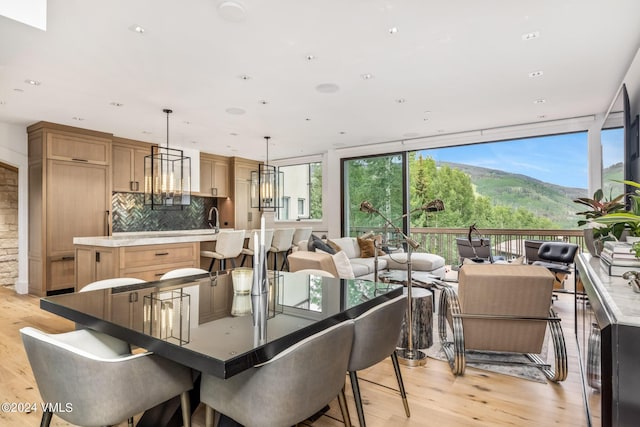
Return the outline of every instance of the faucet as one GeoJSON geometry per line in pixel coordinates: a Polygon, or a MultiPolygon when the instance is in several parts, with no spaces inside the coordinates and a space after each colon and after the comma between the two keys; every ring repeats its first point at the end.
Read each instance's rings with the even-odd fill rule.
{"type": "Polygon", "coordinates": [[[218,209],[214,206],[210,208],[208,215],[208,224],[210,228],[214,229],[214,233],[219,233],[220,229],[219,222],[219,214],[218,209]],[[214,226],[213,219],[213,214],[215,210],[215,224],[214,226]]]}

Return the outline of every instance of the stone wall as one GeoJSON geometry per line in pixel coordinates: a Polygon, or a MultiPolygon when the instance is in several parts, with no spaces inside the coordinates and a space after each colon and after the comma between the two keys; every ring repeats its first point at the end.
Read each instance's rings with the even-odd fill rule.
{"type": "Polygon", "coordinates": [[[18,170],[7,166],[0,163],[0,286],[15,285],[18,275],[18,170]]]}

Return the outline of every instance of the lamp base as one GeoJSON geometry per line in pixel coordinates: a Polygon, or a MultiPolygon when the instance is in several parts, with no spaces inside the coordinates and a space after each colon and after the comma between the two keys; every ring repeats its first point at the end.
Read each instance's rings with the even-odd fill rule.
{"type": "Polygon", "coordinates": [[[427,358],[426,353],[420,350],[396,349],[396,354],[400,363],[406,366],[412,367],[419,366],[424,366],[427,362],[427,358]]]}

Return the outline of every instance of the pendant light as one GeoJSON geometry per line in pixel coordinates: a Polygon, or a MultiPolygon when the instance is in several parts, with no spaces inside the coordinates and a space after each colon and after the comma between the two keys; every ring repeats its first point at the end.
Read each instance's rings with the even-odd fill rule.
{"type": "Polygon", "coordinates": [[[151,154],[145,157],[145,204],[150,205],[152,209],[181,209],[185,206],[190,205],[191,197],[190,175],[191,169],[191,161],[190,157],[185,157],[182,150],[169,148],[169,116],[173,111],[169,109],[163,109],[167,122],[167,140],[166,147],[151,146],[151,154]]]}
{"type": "Polygon", "coordinates": [[[282,207],[281,200],[283,181],[283,173],[278,171],[278,168],[269,164],[268,152],[269,148],[269,136],[265,136],[266,146],[266,158],[264,164],[258,164],[258,171],[252,171],[251,176],[251,204],[252,208],[257,208],[261,211],[274,211],[282,207]]]}

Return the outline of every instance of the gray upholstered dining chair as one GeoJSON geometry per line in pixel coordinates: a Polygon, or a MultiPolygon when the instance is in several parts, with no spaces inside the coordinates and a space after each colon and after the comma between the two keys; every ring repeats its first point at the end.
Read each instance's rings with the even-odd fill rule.
{"type": "Polygon", "coordinates": [[[326,329],[295,344],[283,351],[267,362],[249,369],[227,379],[223,379],[203,373],[199,398],[206,405],[205,426],[212,427],[216,412],[226,415],[242,425],[256,427],[287,427],[303,421],[319,411],[337,396],[340,404],[346,425],[350,426],[348,411],[344,397],[345,376],[354,334],[354,326],[352,321],[345,321],[326,329]]]}
{"type": "Polygon", "coordinates": [[[401,330],[402,321],[407,307],[406,296],[402,295],[368,310],[354,320],[355,332],[348,368],[360,425],[362,427],[366,426],[359,384],[357,375],[357,371],[371,367],[390,356],[393,364],[406,415],[411,417],[397,356],[395,352],[396,346],[401,330]]]}
{"type": "MultiPolygon", "coordinates": [[[[20,330],[24,346],[43,402],[62,402],[71,406],[69,412],[64,405],[56,415],[72,424],[90,426],[114,425],[128,419],[129,426],[133,426],[133,416],[180,395],[184,427],[190,425],[190,406],[188,392],[193,386],[191,369],[150,353],[130,354],[128,343],[93,330],[82,329],[60,334],[48,334],[31,327],[25,327],[20,330]]],[[[43,412],[41,426],[49,426],[53,412],[43,412]]]]}
{"type": "Polygon", "coordinates": [[[216,259],[219,260],[220,270],[225,270],[225,261],[230,258],[233,267],[236,267],[235,260],[241,253],[244,243],[245,234],[244,230],[235,230],[231,231],[223,231],[217,234],[215,249],[214,251],[202,250],[200,253],[201,257],[207,257],[212,259],[209,267],[209,271],[212,271],[216,259]]]}

